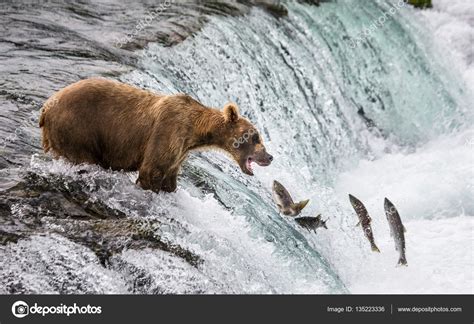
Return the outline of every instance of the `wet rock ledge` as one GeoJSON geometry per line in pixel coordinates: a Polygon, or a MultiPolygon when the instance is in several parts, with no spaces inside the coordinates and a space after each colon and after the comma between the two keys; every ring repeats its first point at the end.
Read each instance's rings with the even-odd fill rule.
{"type": "Polygon", "coordinates": [[[99,201],[92,202],[86,193],[81,190],[83,184],[76,182],[66,184],[63,179],[52,177],[45,178],[36,174],[29,173],[24,180],[8,190],[0,192],[0,244],[16,243],[21,239],[25,239],[32,235],[55,233],[65,237],[74,242],[85,246],[94,252],[103,266],[107,266],[109,260],[112,256],[121,252],[125,249],[143,249],[148,248],[157,249],[171,253],[196,267],[200,264],[201,260],[197,255],[179,246],[162,240],[157,233],[161,224],[157,221],[153,221],[129,217],[122,212],[111,208],[99,201]]]}

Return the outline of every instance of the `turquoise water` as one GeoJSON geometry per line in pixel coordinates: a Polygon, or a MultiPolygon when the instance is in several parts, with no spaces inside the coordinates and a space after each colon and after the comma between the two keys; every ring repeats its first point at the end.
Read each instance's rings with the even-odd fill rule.
{"type": "MultiPolygon", "coordinates": [[[[209,259],[222,266],[222,270],[208,269],[209,273],[241,271],[245,284],[237,284],[228,277],[217,276],[239,292],[293,292],[334,293],[347,291],[345,285],[352,275],[345,262],[366,257],[365,240],[352,227],[356,220],[345,200],[350,186],[351,181],[360,184],[360,180],[344,173],[356,167],[361,160],[378,161],[394,154],[410,154],[441,136],[455,136],[469,129],[472,112],[468,107],[469,100],[462,83],[441,58],[425,34],[426,30],[411,9],[404,7],[398,10],[367,38],[353,45],[354,38],[391,7],[385,2],[338,1],[317,7],[289,3],[289,19],[276,20],[260,10],[254,10],[249,16],[237,18],[215,18],[196,36],[170,49],[152,44],[140,55],[142,71],[135,71],[122,80],[167,93],[186,92],[208,106],[221,107],[228,101],[236,102],[244,115],[257,125],[275,159],[271,167],[257,168],[255,178],[249,178],[238,171],[231,161],[215,152],[194,154],[185,168],[176,197],[177,207],[172,214],[183,222],[191,224],[196,232],[181,239],[207,254],[209,259]],[[314,203],[305,211],[309,214],[319,212],[332,218],[330,231],[316,235],[304,232],[291,221],[278,215],[270,196],[272,179],[282,180],[300,199],[311,197],[314,203]],[[206,196],[188,180],[196,178],[210,190],[206,196]],[[372,122],[370,128],[358,113],[361,108],[372,122]]],[[[449,198],[443,208],[453,209],[451,198],[464,207],[472,208],[466,191],[449,198]]],[[[390,192],[394,180],[390,177],[390,183],[379,183],[376,192],[388,188],[385,194],[397,197],[398,192],[390,192]]],[[[451,180],[458,181],[470,162],[465,160],[451,180]]],[[[381,177],[393,164],[389,163],[373,170],[381,177]]],[[[417,179],[425,170],[414,170],[410,178],[417,179]]],[[[399,200],[409,206],[419,206],[405,197],[399,200]]],[[[440,210],[427,208],[429,213],[437,214],[440,210]]],[[[436,165],[427,171],[436,174],[436,165]]],[[[361,195],[367,193],[361,184],[361,195]]]]}

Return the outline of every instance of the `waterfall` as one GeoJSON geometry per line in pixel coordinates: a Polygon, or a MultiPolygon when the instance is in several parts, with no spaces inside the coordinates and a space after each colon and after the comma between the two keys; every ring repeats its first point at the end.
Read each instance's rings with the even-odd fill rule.
{"type": "MultiPolygon", "coordinates": [[[[172,47],[151,44],[137,53],[139,68],[119,77],[121,81],[165,93],[186,93],[208,106],[220,108],[230,101],[238,103],[242,114],[251,120],[260,131],[268,151],[275,157],[272,165],[266,168],[255,166],[255,177],[244,176],[231,160],[217,152],[197,152],[188,157],[178,181],[178,191],[171,194],[145,192],[133,185],[137,175],[91,167],[87,175],[77,175],[77,169],[62,161],[44,161],[41,157],[33,156],[30,170],[39,173],[68,175],[92,188],[91,199],[100,200],[132,217],[159,221],[162,225],[157,231],[160,236],[197,254],[203,261],[198,267],[192,267],[172,255],[150,249],[125,251],[111,260],[111,267],[102,270],[84,261],[76,266],[97,275],[89,277],[83,274],[83,280],[99,287],[97,291],[126,291],[128,276],[144,276],[154,282],[151,286],[169,293],[310,293],[437,292],[434,282],[454,272],[462,275],[470,266],[469,251],[452,256],[443,246],[448,241],[455,250],[470,242],[474,211],[472,157],[472,96],[441,50],[432,41],[422,20],[413,8],[388,1],[336,1],[322,4],[318,7],[288,2],[288,17],[278,19],[256,7],[246,16],[230,17],[215,16],[195,35],[172,47]],[[319,229],[316,234],[303,229],[291,218],[279,215],[271,196],[271,185],[274,178],[284,184],[297,200],[311,199],[303,215],[329,217],[328,229],[319,229]],[[396,256],[383,209],[384,196],[395,203],[407,228],[408,269],[395,269],[396,256]],[[375,238],[382,252],[379,256],[371,252],[347,197],[350,192],[365,202],[373,219],[375,238]],[[434,251],[447,258],[445,263],[433,256],[434,251]],[[394,13],[379,19],[393,8],[394,13]]],[[[64,238],[53,236],[49,238],[37,237],[29,243],[39,251],[48,239],[64,245],[64,238]]],[[[445,292],[459,292],[459,285],[453,283],[438,289],[445,292]]],[[[77,249],[72,252],[74,259],[82,258],[88,251],[77,249]]],[[[13,260],[16,250],[12,247],[5,257],[13,260]]]]}

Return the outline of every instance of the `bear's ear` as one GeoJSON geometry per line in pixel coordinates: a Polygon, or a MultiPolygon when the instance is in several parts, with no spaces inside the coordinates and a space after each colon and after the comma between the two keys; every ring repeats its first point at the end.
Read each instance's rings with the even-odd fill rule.
{"type": "Polygon", "coordinates": [[[224,118],[226,122],[235,122],[238,120],[239,116],[239,110],[236,104],[232,103],[229,103],[224,106],[223,111],[224,118]]]}

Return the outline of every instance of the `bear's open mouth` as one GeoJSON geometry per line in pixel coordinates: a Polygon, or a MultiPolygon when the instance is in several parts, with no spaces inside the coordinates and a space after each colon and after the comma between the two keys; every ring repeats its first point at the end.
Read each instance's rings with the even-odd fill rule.
{"type": "Polygon", "coordinates": [[[251,158],[253,157],[248,157],[245,164],[245,170],[243,170],[246,174],[254,176],[253,171],[251,163],[255,161],[251,158]]]}
{"type": "Polygon", "coordinates": [[[253,156],[249,156],[245,161],[245,164],[242,166],[241,167],[242,170],[245,174],[253,176],[254,175],[252,165],[252,163],[256,163],[260,166],[266,166],[270,165],[270,162],[265,161],[261,161],[252,157],[253,156]]]}

